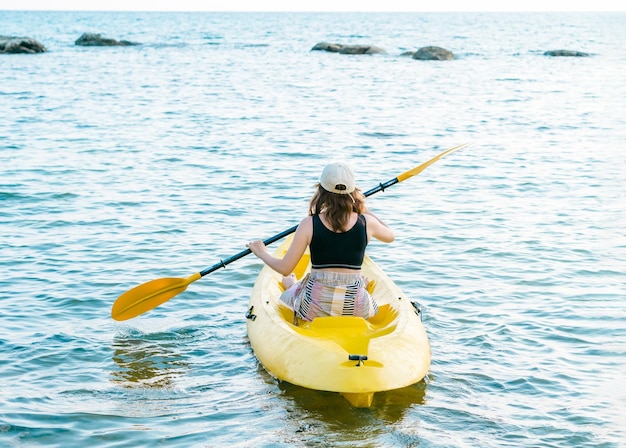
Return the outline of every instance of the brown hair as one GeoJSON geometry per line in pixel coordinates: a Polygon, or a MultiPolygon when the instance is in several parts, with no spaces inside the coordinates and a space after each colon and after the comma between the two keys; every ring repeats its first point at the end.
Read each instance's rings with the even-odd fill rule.
{"type": "Polygon", "coordinates": [[[310,201],[309,212],[310,216],[323,213],[334,231],[339,232],[345,231],[352,212],[360,213],[364,204],[362,198],[364,198],[357,187],[351,194],[338,194],[327,191],[319,184],[317,184],[317,190],[310,201]]]}

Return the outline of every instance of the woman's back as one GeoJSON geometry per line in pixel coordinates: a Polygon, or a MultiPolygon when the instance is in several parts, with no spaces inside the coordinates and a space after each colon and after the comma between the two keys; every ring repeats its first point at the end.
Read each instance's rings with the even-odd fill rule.
{"type": "Polygon", "coordinates": [[[354,270],[360,270],[364,257],[366,247],[368,242],[366,220],[363,215],[358,215],[353,225],[344,232],[335,232],[328,228],[324,223],[320,215],[313,215],[313,232],[310,244],[311,260],[313,269],[354,270]]]}

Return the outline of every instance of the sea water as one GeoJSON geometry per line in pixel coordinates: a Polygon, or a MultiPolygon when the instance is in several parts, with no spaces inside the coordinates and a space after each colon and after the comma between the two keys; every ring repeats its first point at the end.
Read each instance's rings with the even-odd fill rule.
{"type": "Polygon", "coordinates": [[[626,441],[626,207],[626,53],[625,14],[124,13],[0,12],[0,34],[33,37],[49,49],[38,55],[0,55],[0,446],[97,447],[130,446],[619,447],[626,441]],[[394,244],[370,243],[369,254],[422,310],[434,357],[426,380],[404,390],[377,394],[371,409],[353,409],[338,395],[308,390],[274,380],[256,361],[245,332],[247,301],[262,263],[251,255],[213,273],[158,308],[130,321],[113,322],[109,311],[117,296],[139,284],[159,277],[186,277],[245,249],[246,241],[275,235],[302,220],[321,169],[330,159],[350,162],[363,191],[391,179],[450,147],[467,142],[473,144],[439,161],[420,174],[369,198],[368,205],[397,232],[394,244]],[[347,55],[309,51],[319,41],[380,46],[386,55],[347,55]],[[73,43],[85,31],[142,44],[128,47],[79,47],[73,43]],[[430,45],[442,46],[456,54],[453,61],[417,61],[400,54],[430,45]],[[590,57],[548,57],[543,52],[559,48],[588,52],[590,57]]]}

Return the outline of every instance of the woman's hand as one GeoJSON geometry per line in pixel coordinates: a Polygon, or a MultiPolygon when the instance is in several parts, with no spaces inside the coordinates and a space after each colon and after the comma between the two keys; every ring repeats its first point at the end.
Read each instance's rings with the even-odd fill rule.
{"type": "Polygon", "coordinates": [[[262,240],[252,240],[245,245],[260,259],[270,268],[284,276],[288,276],[294,270],[305,251],[310,241],[312,234],[312,216],[308,216],[301,221],[296,230],[292,242],[287,251],[282,258],[278,258],[270,253],[262,240]]]}
{"type": "Polygon", "coordinates": [[[246,245],[251,251],[257,257],[262,259],[262,255],[266,253],[267,253],[267,249],[265,245],[262,240],[255,240],[247,243],[246,245]]]}

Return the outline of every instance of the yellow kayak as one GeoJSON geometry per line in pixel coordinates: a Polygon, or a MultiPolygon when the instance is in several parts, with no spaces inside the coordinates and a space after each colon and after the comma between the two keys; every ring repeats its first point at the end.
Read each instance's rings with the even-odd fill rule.
{"type": "MultiPolygon", "coordinates": [[[[371,281],[367,288],[380,306],[377,315],[367,320],[360,317],[346,316],[316,318],[311,322],[299,320],[298,325],[293,325],[293,312],[279,302],[279,298],[283,291],[281,275],[266,266],[261,270],[252,292],[247,315],[247,331],[252,348],[258,360],[271,375],[280,380],[310,389],[340,393],[355,407],[370,407],[375,393],[409,386],[423,380],[430,366],[431,354],[429,342],[420,317],[412,303],[381,269],[366,255],[362,268],[363,275],[371,281]]],[[[300,261],[295,272],[298,279],[302,278],[310,268],[310,256],[307,252],[300,261]]],[[[290,235],[275,252],[275,256],[282,257],[286,252],[293,239],[290,235]]]]}

